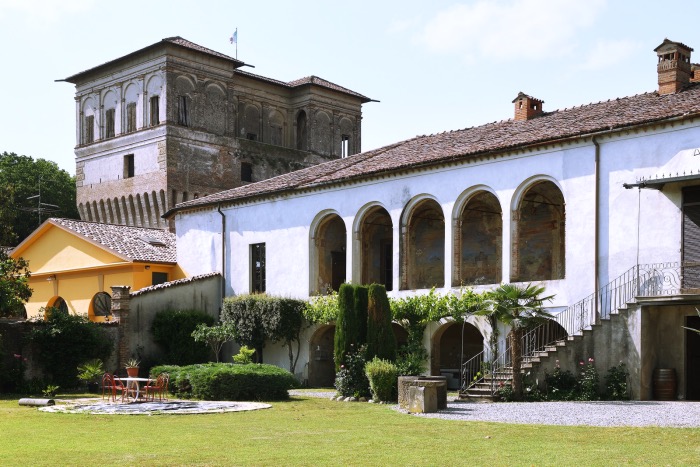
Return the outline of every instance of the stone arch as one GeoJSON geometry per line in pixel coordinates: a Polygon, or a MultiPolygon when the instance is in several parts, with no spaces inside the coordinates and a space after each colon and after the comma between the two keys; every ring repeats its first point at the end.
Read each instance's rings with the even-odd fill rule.
{"type": "Polygon", "coordinates": [[[401,278],[401,288],[411,290],[438,287],[444,287],[445,243],[445,219],[442,208],[435,199],[426,195],[419,195],[406,205],[402,219],[401,278]]]}
{"type": "Polygon", "coordinates": [[[296,149],[304,151],[308,151],[308,121],[306,112],[304,110],[300,110],[297,115],[296,120],[296,149]]]}
{"type": "Polygon", "coordinates": [[[240,129],[240,136],[249,139],[259,140],[260,136],[260,110],[256,104],[252,103],[245,103],[243,111],[239,113],[240,119],[239,125],[240,129]]]}
{"type": "Polygon", "coordinates": [[[115,223],[123,225],[125,222],[122,215],[121,209],[118,198],[114,197],[112,201],[113,207],[114,208],[115,220],[114,218],[115,223]]]}
{"type": "Polygon", "coordinates": [[[345,223],[341,217],[334,211],[326,211],[317,216],[312,225],[310,242],[312,254],[310,260],[310,269],[311,273],[310,284],[312,294],[326,293],[330,289],[337,291],[340,285],[346,281],[347,234],[345,223]]]}
{"type": "Polygon", "coordinates": [[[147,81],[147,87],[146,85],[148,99],[147,108],[147,121],[150,126],[156,125],[164,121],[164,117],[165,103],[161,101],[163,89],[163,79],[161,73],[157,73],[150,76],[147,81]],[[157,114],[154,112],[157,108],[157,114]],[[155,100],[156,105],[153,104],[155,100]]]}
{"type": "Polygon", "coordinates": [[[320,110],[316,112],[314,119],[314,130],[315,135],[314,142],[314,147],[315,151],[321,154],[327,155],[331,155],[332,139],[332,121],[330,116],[324,111],[320,110]]]}
{"type": "MultiPolygon", "coordinates": [[[[210,82],[205,87],[205,97],[204,110],[207,115],[206,121],[208,129],[213,133],[219,135],[225,135],[227,125],[226,118],[226,92],[222,86],[214,82],[210,82]]],[[[206,119],[202,118],[203,122],[206,119]]]]}
{"type": "Polygon", "coordinates": [[[81,108],[82,117],[81,120],[81,129],[80,133],[81,137],[81,144],[87,144],[93,142],[99,138],[99,121],[98,108],[96,99],[91,96],[87,96],[83,101],[81,108]]]}
{"type": "Polygon", "coordinates": [[[142,106],[139,99],[141,88],[139,84],[131,82],[124,88],[124,104],[122,124],[122,133],[135,131],[143,125],[142,116],[142,106]]]}
{"type": "Polygon", "coordinates": [[[458,322],[445,320],[433,334],[431,339],[430,375],[444,375],[448,377],[448,383],[454,390],[459,384],[459,380],[461,365],[484,350],[485,338],[478,328],[469,322],[458,322]]]}
{"type": "Polygon", "coordinates": [[[309,342],[308,385],[311,387],[332,387],[335,379],[334,350],[335,324],[326,324],[319,327],[313,334],[309,342]]]}
{"type": "Polygon", "coordinates": [[[454,245],[453,250],[453,286],[469,285],[492,284],[500,283],[502,279],[502,247],[503,225],[501,204],[494,192],[486,187],[480,186],[467,191],[457,200],[453,213],[453,223],[454,227],[453,236],[454,245]]]}
{"type": "Polygon", "coordinates": [[[268,116],[268,129],[266,138],[266,142],[273,145],[282,146],[284,145],[284,117],[280,111],[275,109],[271,109],[268,116]]]}
{"type": "Polygon", "coordinates": [[[365,284],[377,283],[385,286],[387,291],[393,290],[393,225],[391,217],[387,210],[380,205],[374,204],[358,213],[354,230],[357,234],[359,259],[360,283],[365,284]]]}
{"type": "Polygon", "coordinates": [[[513,211],[511,278],[513,282],[556,280],[565,278],[565,203],[561,188],[552,180],[547,177],[538,177],[523,185],[514,195],[513,203],[515,207],[513,211]]]}

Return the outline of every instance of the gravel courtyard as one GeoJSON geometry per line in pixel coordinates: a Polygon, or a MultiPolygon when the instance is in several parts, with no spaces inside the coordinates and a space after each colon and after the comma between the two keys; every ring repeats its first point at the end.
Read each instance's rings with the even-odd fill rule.
{"type": "MultiPolygon", "coordinates": [[[[482,421],[525,424],[611,426],[700,427],[700,402],[674,401],[667,402],[655,401],[613,401],[567,402],[491,403],[464,402],[449,400],[447,409],[436,413],[426,414],[410,414],[394,405],[392,408],[410,416],[470,421],[482,421]]],[[[291,395],[297,396],[329,398],[336,393],[332,391],[290,391],[291,395]]]]}

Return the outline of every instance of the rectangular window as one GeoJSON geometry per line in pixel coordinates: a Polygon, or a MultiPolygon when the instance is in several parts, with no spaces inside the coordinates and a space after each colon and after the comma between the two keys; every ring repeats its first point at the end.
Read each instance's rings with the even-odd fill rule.
{"type": "Polygon", "coordinates": [[[134,177],[135,168],[134,161],[134,154],[129,154],[124,156],[124,167],[123,178],[129,178],[134,177]]]}
{"type": "Polygon", "coordinates": [[[189,119],[188,105],[188,101],[187,96],[178,96],[178,124],[185,126],[190,126],[189,119]]]}
{"type": "Polygon", "coordinates": [[[150,98],[150,125],[153,126],[160,124],[159,117],[159,96],[154,96],[150,98]]]}
{"type": "Polygon", "coordinates": [[[247,135],[246,137],[248,140],[255,141],[257,140],[257,134],[253,133],[247,133],[247,135]]]}
{"type": "Polygon", "coordinates": [[[248,182],[252,182],[252,163],[242,162],[241,165],[241,181],[248,182]]]}
{"type": "Polygon", "coordinates": [[[264,293],[266,289],[265,278],[265,243],[259,243],[250,245],[251,253],[251,293],[264,293]]]}
{"type": "Polygon", "coordinates": [[[90,143],[94,142],[94,116],[90,115],[85,117],[84,122],[84,143],[90,143]]]}
{"type": "Polygon", "coordinates": [[[341,138],[341,157],[344,158],[349,156],[349,141],[350,139],[348,135],[342,135],[341,138]]]}
{"type": "Polygon", "coordinates": [[[127,112],[127,132],[132,132],[136,131],[136,102],[132,103],[128,103],[126,108],[127,112]]]}
{"type": "Polygon", "coordinates": [[[168,275],[167,273],[159,272],[152,272],[152,285],[157,285],[162,284],[166,282],[168,282],[168,275]]]}
{"type": "Polygon", "coordinates": [[[105,138],[111,138],[115,136],[115,109],[107,109],[105,112],[105,138]]]}

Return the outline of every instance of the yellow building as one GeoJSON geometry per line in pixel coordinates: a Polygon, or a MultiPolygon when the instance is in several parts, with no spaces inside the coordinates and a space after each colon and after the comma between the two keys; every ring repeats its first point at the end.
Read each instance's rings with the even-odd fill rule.
{"type": "Polygon", "coordinates": [[[51,218],[46,221],[10,253],[13,258],[22,257],[28,261],[31,273],[30,286],[33,290],[32,297],[26,305],[27,317],[31,318],[40,314],[43,307],[58,307],[75,314],[87,315],[93,321],[110,320],[111,294],[111,285],[130,286],[132,291],[186,277],[176,263],[176,236],[164,230],[87,222],[69,219],[51,218]]]}

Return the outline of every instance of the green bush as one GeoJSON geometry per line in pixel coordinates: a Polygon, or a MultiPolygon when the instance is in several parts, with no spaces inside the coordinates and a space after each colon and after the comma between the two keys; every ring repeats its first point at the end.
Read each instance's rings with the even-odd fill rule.
{"type": "Polygon", "coordinates": [[[160,345],[165,354],[164,363],[179,365],[186,365],[208,361],[210,353],[206,343],[195,341],[192,334],[200,323],[209,326],[215,325],[215,319],[211,316],[204,312],[195,310],[165,310],[157,313],[154,318],[151,329],[155,342],[160,345]]]}
{"type": "Polygon", "coordinates": [[[238,354],[233,356],[234,363],[239,364],[253,364],[253,357],[255,350],[244,345],[240,347],[238,354]]]}
{"type": "Polygon", "coordinates": [[[625,364],[621,362],[619,365],[610,368],[605,378],[606,384],[606,390],[605,395],[607,400],[629,400],[629,395],[628,382],[629,373],[626,368],[625,364]]]}
{"type": "Polygon", "coordinates": [[[389,402],[397,400],[398,388],[398,371],[396,366],[390,362],[376,357],[365,365],[365,372],[370,384],[370,389],[372,396],[375,401],[384,401],[389,402]]]}
{"type": "Polygon", "coordinates": [[[170,382],[169,389],[170,393],[177,397],[207,400],[226,400],[231,401],[254,400],[283,400],[289,397],[288,390],[298,387],[298,382],[291,373],[277,366],[264,364],[241,365],[224,363],[209,363],[181,367],[164,365],[152,368],[152,375],[167,372],[170,376],[170,382]]]}
{"type": "Polygon", "coordinates": [[[37,362],[43,368],[47,383],[54,384],[66,389],[76,387],[78,383],[78,365],[91,358],[107,359],[113,350],[114,344],[100,325],[90,322],[86,317],[77,315],[70,315],[55,309],[49,311],[47,321],[38,321],[30,334],[30,339],[37,347],[37,362]]]}
{"type": "Polygon", "coordinates": [[[351,350],[346,353],[344,362],[337,373],[334,385],[337,391],[344,397],[366,397],[370,395],[369,382],[365,373],[365,366],[366,362],[364,357],[366,350],[366,346],[361,346],[355,351],[352,345],[351,350]]]}

